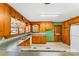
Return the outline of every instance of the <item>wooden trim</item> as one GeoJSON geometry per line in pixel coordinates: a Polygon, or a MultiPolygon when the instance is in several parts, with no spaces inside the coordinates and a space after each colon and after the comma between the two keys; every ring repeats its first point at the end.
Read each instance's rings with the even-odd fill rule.
{"type": "Polygon", "coordinates": [[[9,36],[5,36],[3,37],[8,38],[17,37],[15,36],[26,34],[24,33],[20,34],[14,34],[9,36]]]}
{"type": "Polygon", "coordinates": [[[79,16],[76,16],[76,17],[69,19],[65,21],[64,22],[64,23],[70,21],[71,20],[75,20],[73,19],[79,18],[79,16]]]}

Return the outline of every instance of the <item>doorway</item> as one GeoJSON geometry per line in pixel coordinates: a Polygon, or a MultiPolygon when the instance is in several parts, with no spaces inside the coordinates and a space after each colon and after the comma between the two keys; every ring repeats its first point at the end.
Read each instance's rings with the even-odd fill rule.
{"type": "Polygon", "coordinates": [[[62,32],[62,25],[54,25],[54,41],[56,42],[60,42],[62,38],[61,34],[62,32]]]}

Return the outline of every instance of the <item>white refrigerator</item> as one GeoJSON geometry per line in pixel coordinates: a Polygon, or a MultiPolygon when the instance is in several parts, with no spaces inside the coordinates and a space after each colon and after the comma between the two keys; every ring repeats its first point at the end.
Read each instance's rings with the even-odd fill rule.
{"type": "Polygon", "coordinates": [[[71,52],[79,52],[79,25],[77,24],[73,25],[71,25],[70,30],[70,46],[71,52]]]}

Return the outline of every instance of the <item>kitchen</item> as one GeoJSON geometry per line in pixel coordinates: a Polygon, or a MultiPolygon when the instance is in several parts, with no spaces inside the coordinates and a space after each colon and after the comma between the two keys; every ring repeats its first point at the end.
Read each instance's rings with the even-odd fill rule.
{"type": "MultiPolygon", "coordinates": [[[[57,52],[72,52],[71,47],[71,39],[69,39],[73,36],[70,36],[70,28],[72,24],[75,24],[79,22],[79,17],[77,13],[71,13],[76,15],[72,15],[73,17],[70,16],[70,14],[65,15],[67,14],[64,12],[69,12],[71,11],[71,7],[78,5],[79,5],[79,4],[60,4],[62,3],[58,4],[39,3],[34,4],[36,3],[19,3],[21,4],[15,3],[0,3],[0,40],[1,38],[0,43],[0,50],[12,51],[16,52],[21,51],[37,51],[41,52],[39,51],[57,52]],[[64,8],[64,6],[70,6],[68,7],[64,8]],[[62,14],[59,12],[60,11],[64,14],[62,14]],[[70,9],[68,9],[69,7],[70,9]],[[70,18],[67,18],[68,17],[70,18]]],[[[73,11],[72,9],[72,12],[77,9],[79,8],[77,7],[75,7],[73,11]]]]}

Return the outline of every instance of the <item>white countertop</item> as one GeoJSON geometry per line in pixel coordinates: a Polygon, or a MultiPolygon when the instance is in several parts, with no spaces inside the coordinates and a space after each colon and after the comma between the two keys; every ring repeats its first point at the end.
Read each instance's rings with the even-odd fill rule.
{"type": "Polygon", "coordinates": [[[18,44],[28,39],[28,37],[29,39],[31,35],[28,36],[28,34],[22,34],[24,35],[20,35],[13,37],[7,39],[3,38],[0,40],[0,45],[3,44],[4,44],[10,41],[15,40],[18,38],[25,36],[26,36],[26,39],[22,40],[19,40],[18,44]]]}
{"type": "Polygon", "coordinates": [[[39,36],[37,35],[41,36],[45,36],[45,32],[43,33],[34,33],[24,34],[13,37],[6,39],[4,38],[0,39],[0,45],[3,44],[4,44],[13,40],[16,40],[18,38],[22,38],[20,37],[26,36],[26,38],[22,40],[23,39],[18,39],[18,40],[16,44],[17,45],[23,42],[29,38],[30,38],[35,35],[35,36],[39,36]]]}
{"type": "Polygon", "coordinates": [[[43,35],[44,37],[46,33],[45,32],[42,32],[38,33],[29,33],[33,35],[37,35],[42,36],[43,35]]]}

